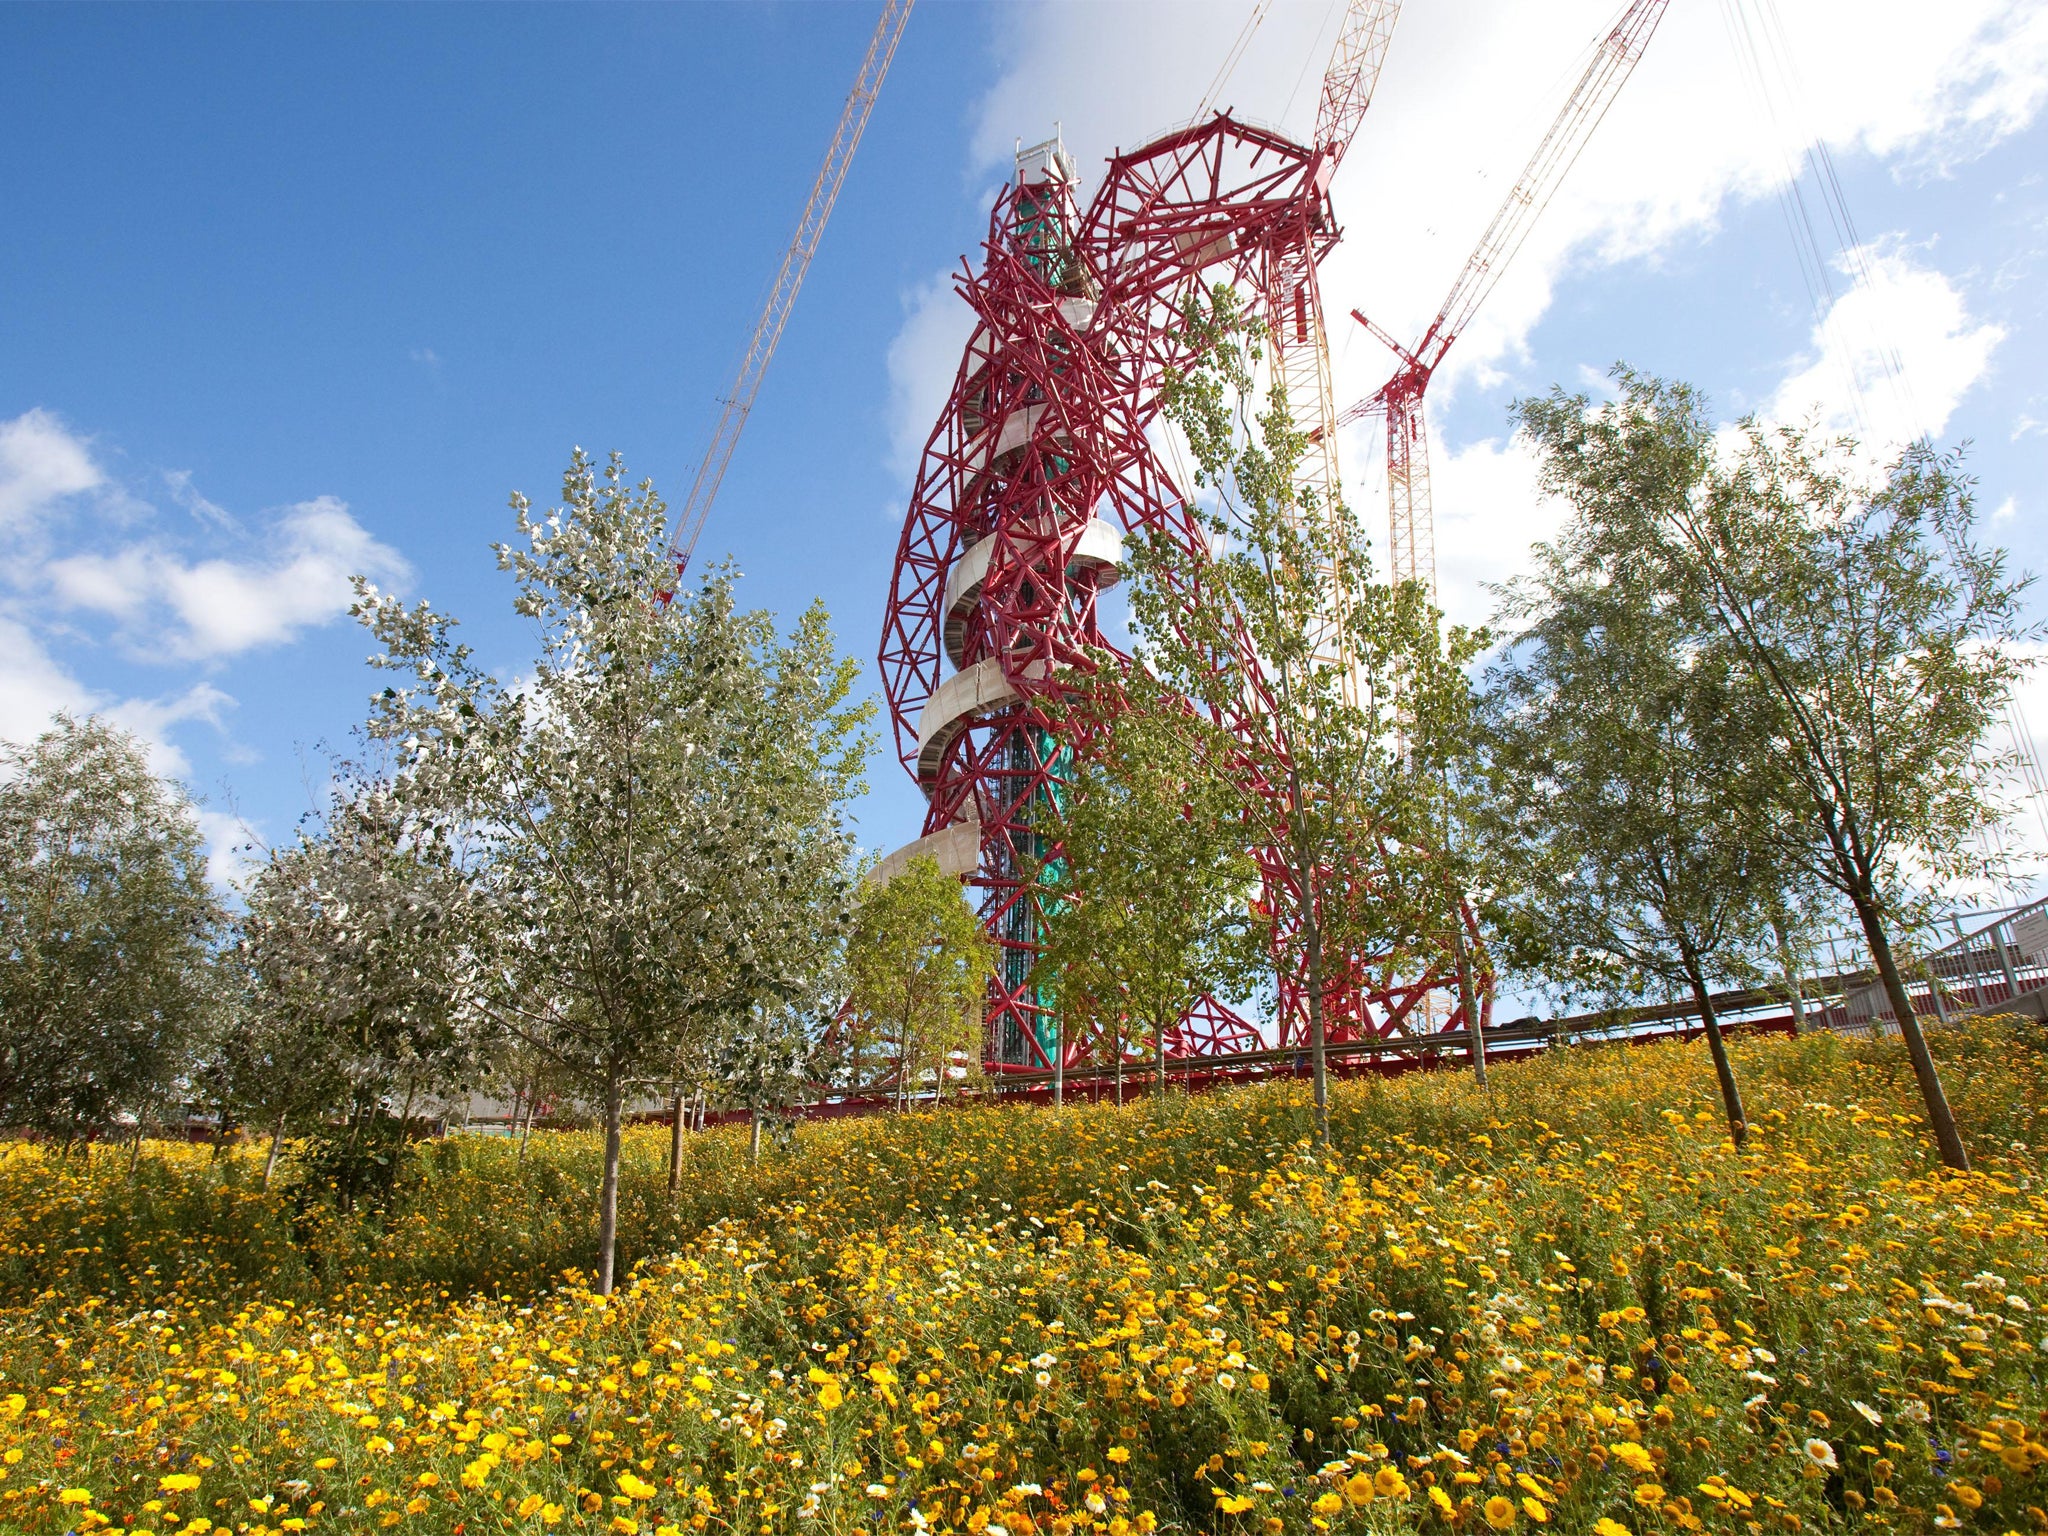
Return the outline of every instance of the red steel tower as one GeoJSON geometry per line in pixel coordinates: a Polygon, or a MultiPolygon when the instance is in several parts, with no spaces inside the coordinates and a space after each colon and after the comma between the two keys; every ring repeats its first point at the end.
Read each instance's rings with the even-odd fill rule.
{"type": "MultiPolygon", "coordinates": [[[[1110,160],[1100,188],[1083,208],[1073,162],[1056,139],[1018,153],[1016,179],[996,200],[980,271],[963,270],[956,288],[977,319],[947,403],[927,443],[899,545],[879,654],[899,758],[929,799],[923,836],[887,862],[927,853],[968,882],[1002,958],[989,998],[986,1062],[995,1070],[1051,1066],[1052,1031],[1031,976],[1044,912],[1027,872],[1053,851],[1046,838],[1067,752],[1045,712],[1058,672],[1102,643],[1097,601],[1117,579],[1123,534],[1156,530],[1194,550],[1199,536],[1150,441],[1164,370],[1190,362],[1176,333],[1185,300],[1218,280],[1235,284],[1269,321],[1277,368],[1323,346],[1317,267],[1339,234],[1326,195],[1342,142],[1315,150],[1221,113],[1110,160]]],[[[1427,994],[1449,995],[1446,964],[1404,981],[1367,962],[1355,967],[1338,1036],[1438,1016],[1463,1029],[1456,1007],[1416,1010],[1427,994]]],[[[1166,1041],[1168,1054],[1182,1058],[1261,1047],[1260,1032],[1224,1008],[1204,1003],[1166,1041]]],[[[1278,1044],[1295,1042],[1300,988],[1282,985],[1278,1044]]],[[[1094,1043],[1068,1036],[1061,1048],[1071,1063],[1094,1043]]]]}

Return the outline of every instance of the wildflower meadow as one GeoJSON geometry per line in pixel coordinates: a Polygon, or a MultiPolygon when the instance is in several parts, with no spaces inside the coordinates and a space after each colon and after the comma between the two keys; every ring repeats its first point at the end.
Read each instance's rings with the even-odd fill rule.
{"type": "Polygon", "coordinates": [[[688,1144],[681,1192],[667,1193],[664,1131],[628,1134],[619,1241],[632,1272],[609,1298],[586,1286],[599,1138],[574,1132],[420,1145],[387,1204],[342,1214],[291,1165],[265,1190],[260,1149],[11,1147],[0,1164],[0,1529],[37,1533],[520,1532],[1081,1532],[1722,1531],[2047,1528],[2048,1197],[2040,1184],[2048,1083],[2038,1026],[1997,1019],[1941,1033],[1934,1041],[1977,1168],[1941,1169],[1898,1046],[1825,1036],[1735,1043],[1756,1129],[1744,1151],[1729,1144],[1698,1044],[1572,1049],[1495,1070],[1491,1092],[1450,1071],[1339,1084],[1328,1151],[1315,1146],[1305,1089],[1291,1083],[1116,1107],[969,1107],[806,1125],[750,1163],[744,1129],[706,1132],[688,1144]]]}

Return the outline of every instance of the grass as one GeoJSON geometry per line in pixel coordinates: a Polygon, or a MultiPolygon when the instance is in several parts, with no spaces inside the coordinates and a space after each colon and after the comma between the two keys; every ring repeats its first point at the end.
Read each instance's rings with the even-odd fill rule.
{"type": "Polygon", "coordinates": [[[1309,1144],[1306,1097],[1292,1084],[1117,1109],[975,1109],[811,1126],[752,1168],[740,1133],[694,1139],[679,1201],[665,1194],[665,1132],[629,1137],[622,1232],[637,1269],[616,1297],[594,1297],[568,1272],[590,1264],[596,1138],[537,1135],[523,1165],[509,1142],[456,1140],[425,1149],[383,1216],[340,1217],[309,1190],[261,1190],[258,1159],[167,1146],[64,1160],[15,1148],[0,1170],[0,1528],[34,1531],[748,1531],[1334,1531],[2048,1528],[2041,1307],[2048,1304],[2048,1206],[2038,1158],[2048,1123],[2048,1056],[2032,1026],[1993,1022],[1939,1035],[1935,1044],[1979,1169],[1960,1179],[1939,1170],[1897,1047],[1821,1039],[1743,1042],[1735,1054],[1758,1132],[1744,1155],[1724,1141],[1702,1051],[1677,1045],[1568,1052],[1498,1071],[1492,1096],[1449,1073],[1341,1084],[1328,1154],[1309,1144]]]}

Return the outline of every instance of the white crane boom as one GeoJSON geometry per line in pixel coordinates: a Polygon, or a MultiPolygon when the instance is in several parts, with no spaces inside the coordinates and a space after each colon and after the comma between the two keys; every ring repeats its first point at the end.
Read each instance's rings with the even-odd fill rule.
{"type": "Polygon", "coordinates": [[[725,397],[713,436],[674,523],[671,551],[678,577],[685,571],[833,207],[912,8],[913,0],[887,0],[791,243],[787,248],[729,394],[725,397]]]}
{"type": "Polygon", "coordinates": [[[1352,0],[1323,81],[1317,123],[1315,146],[1329,151],[1340,163],[1369,105],[1390,44],[1401,0],[1352,0]]]}
{"type": "Polygon", "coordinates": [[[1419,581],[1434,601],[1437,583],[1424,399],[1431,375],[1493,288],[1639,60],[1666,9],[1669,0],[1633,0],[1605,37],[1455,280],[1439,312],[1412,349],[1354,308],[1353,317],[1400,358],[1401,368],[1375,394],[1344,411],[1336,420],[1338,427],[1374,412],[1385,416],[1392,580],[1419,581]]]}

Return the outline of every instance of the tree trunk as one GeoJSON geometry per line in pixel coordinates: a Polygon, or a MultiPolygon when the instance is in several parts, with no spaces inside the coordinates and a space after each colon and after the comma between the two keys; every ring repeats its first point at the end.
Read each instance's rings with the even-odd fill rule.
{"type": "Polygon", "coordinates": [[[286,1124],[286,1115],[280,1112],[275,1123],[262,1177],[262,1187],[267,1190],[271,1187],[275,1167],[278,1160],[286,1124]]]}
{"type": "Polygon", "coordinates": [[[1053,1070],[1053,1105],[1062,1108],[1064,1100],[1064,1052],[1063,1031],[1060,1023],[1056,1018],[1053,1025],[1052,1060],[1053,1070]]]}
{"type": "Polygon", "coordinates": [[[1770,921],[1778,949],[1790,1006],[1794,1036],[1800,1036],[1806,1033],[1803,1000],[1803,980],[1797,970],[1790,940],[1782,919],[1774,915],[1770,921]]]}
{"type": "Polygon", "coordinates": [[[519,1124],[519,1143],[518,1162],[522,1167],[527,1153],[527,1146],[536,1110],[537,1092],[527,1094],[523,1120],[519,1124]]]}
{"type": "Polygon", "coordinates": [[[1729,1126],[1731,1138],[1738,1149],[1745,1145],[1747,1133],[1746,1115],[1725,1046],[1725,1042],[1704,979],[1689,953],[1686,957],[1688,978],[1703,1023],[1729,1126]]]}
{"type": "Polygon", "coordinates": [[[1118,1109],[1124,1106],[1123,1082],[1123,1058],[1122,1039],[1120,1029],[1112,1041],[1114,1060],[1115,1100],[1118,1109]]]}
{"type": "Polygon", "coordinates": [[[1488,1088],[1488,1070],[1482,1024],[1472,984],[1470,957],[1466,946],[1462,907],[1453,914],[1453,943],[1460,1002],[1466,1020],[1471,1060],[1477,1084],[1483,1089],[1488,1088]]]}
{"type": "Polygon", "coordinates": [[[1155,1098],[1163,1103],[1167,1093],[1168,1087],[1166,1053],[1165,1028],[1155,1025],[1155,1050],[1154,1055],[1155,1077],[1155,1098]]]}
{"type": "Polygon", "coordinates": [[[1943,1085],[1896,965],[1875,902],[1859,897],[1854,903],[1889,1002],[1905,1042],[1944,1165],[1966,1173],[1971,1165],[1946,1097],[1943,1085]]]}
{"type": "Polygon", "coordinates": [[[751,1125],[750,1134],[750,1163],[757,1166],[760,1157],[762,1120],[758,1109],[749,1109],[751,1125]]]}
{"type": "Polygon", "coordinates": [[[1326,1034],[1322,977],[1321,937],[1319,925],[1313,916],[1310,903],[1305,908],[1313,1096],[1317,1136],[1321,1146],[1328,1148],[1330,1141],[1326,1060],[1326,1034]]]}
{"type": "Polygon", "coordinates": [[[667,1176],[667,1191],[672,1200],[679,1194],[680,1182],[680,1167],[687,1109],[685,1095],[679,1089],[672,1097],[672,1121],[667,1176]]]}
{"type": "Polygon", "coordinates": [[[621,1083],[615,1075],[607,1081],[604,1106],[605,1137],[604,1166],[600,1195],[599,1232],[599,1293],[608,1296],[613,1292],[616,1237],[623,1091],[621,1083]]]}
{"type": "Polygon", "coordinates": [[[417,1083],[409,1081],[407,1095],[400,1118],[400,1142],[406,1141],[409,1137],[411,1115],[417,1093],[417,1083]]]}

